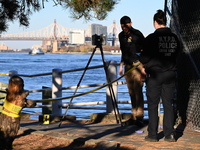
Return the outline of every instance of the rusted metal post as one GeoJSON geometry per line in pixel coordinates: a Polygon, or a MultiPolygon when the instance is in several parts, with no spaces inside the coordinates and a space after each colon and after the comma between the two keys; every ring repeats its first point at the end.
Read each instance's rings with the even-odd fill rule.
{"type": "MultiPolygon", "coordinates": [[[[108,69],[107,70],[108,76],[111,82],[117,78],[117,68],[116,63],[117,65],[116,61],[111,61],[106,63],[109,63],[108,69]]],[[[107,102],[106,109],[106,113],[114,113],[114,110],[112,102],[110,90],[108,86],[106,88],[106,104],[107,102]]],[[[118,88],[115,82],[113,85],[112,83],[112,86],[114,94],[116,101],[118,100],[117,94],[118,90],[118,88]]]]}
{"type": "MultiPolygon", "coordinates": [[[[52,97],[53,99],[56,98],[62,97],[62,90],[60,90],[62,87],[62,70],[60,69],[53,69],[52,72],[52,97]]],[[[60,100],[58,101],[53,101],[52,104],[52,115],[55,116],[62,116],[62,107],[59,107],[62,105],[62,101],[60,100]]]]}

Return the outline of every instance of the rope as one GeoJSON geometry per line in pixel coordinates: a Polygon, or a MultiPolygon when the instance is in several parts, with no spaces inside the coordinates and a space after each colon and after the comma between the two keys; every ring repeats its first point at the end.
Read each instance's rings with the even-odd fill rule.
{"type": "Polygon", "coordinates": [[[67,99],[73,98],[89,94],[90,93],[92,93],[101,89],[109,85],[110,85],[119,80],[129,73],[133,70],[137,68],[140,64],[139,62],[139,64],[133,67],[125,73],[124,74],[124,75],[109,83],[97,88],[84,93],[79,94],[71,96],[59,98],[51,99],[36,100],[33,100],[37,103],[38,102],[49,102],[62,100],[67,99]]]}
{"type": "Polygon", "coordinates": [[[10,74],[8,73],[0,73],[0,76],[5,76],[3,75],[7,76],[10,74]]]}

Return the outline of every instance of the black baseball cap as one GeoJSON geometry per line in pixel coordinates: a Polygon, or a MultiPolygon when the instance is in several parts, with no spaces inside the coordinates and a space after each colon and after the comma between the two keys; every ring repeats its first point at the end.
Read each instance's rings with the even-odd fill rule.
{"type": "Polygon", "coordinates": [[[130,17],[126,16],[123,16],[120,20],[120,24],[126,24],[131,22],[131,21],[130,17]]]}

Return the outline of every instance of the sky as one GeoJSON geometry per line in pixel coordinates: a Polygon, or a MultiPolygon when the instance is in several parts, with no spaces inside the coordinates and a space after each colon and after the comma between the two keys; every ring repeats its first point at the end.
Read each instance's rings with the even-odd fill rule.
{"type": "MultiPolygon", "coordinates": [[[[89,24],[94,24],[92,23],[100,24],[104,26],[108,26],[112,24],[115,20],[116,24],[120,25],[119,21],[122,16],[126,15],[130,17],[132,19],[133,27],[140,30],[144,35],[148,35],[154,31],[153,24],[153,16],[159,8],[160,9],[164,10],[164,0],[120,0],[118,3],[111,12],[109,12],[107,17],[106,19],[101,21],[94,19],[90,21],[86,21],[83,19],[75,20],[71,18],[70,11],[69,9],[64,9],[60,6],[54,6],[54,2],[50,0],[49,2],[45,3],[45,8],[39,11],[40,12],[33,13],[30,17],[30,24],[28,28],[27,27],[19,26],[19,22],[17,20],[9,23],[9,29],[3,34],[21,33],[31,31],[35,31],[42,28],[46,27],[53,23],[55,19],[57,23],[65,27],[70,28],[74,28],[87,29],[89,24]]],[[[34,45],[37,44],[41,44],[41,41],[4,41],[0,41],[0,45],[2,42],[4,43],[11,48],[15,49],[19,49],[30,48],[34,45]]]]}

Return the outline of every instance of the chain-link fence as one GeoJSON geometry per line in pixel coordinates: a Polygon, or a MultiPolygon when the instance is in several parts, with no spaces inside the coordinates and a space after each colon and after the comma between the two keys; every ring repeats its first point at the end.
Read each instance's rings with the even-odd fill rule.
{"type": "Polygon", "coordinates": [[[183,123],[186,123],[187,127],[193,130],[200,130],[200,72],[200,16],[200,5],[199,0],[165,0],[165,8],[167,16],[169,23],[169,25],[172,29],[179,37],[182,44],[182,51],[178,60],[178,71],[177,94],[177,100],[178,112],[181,119],[183,123]]]}

